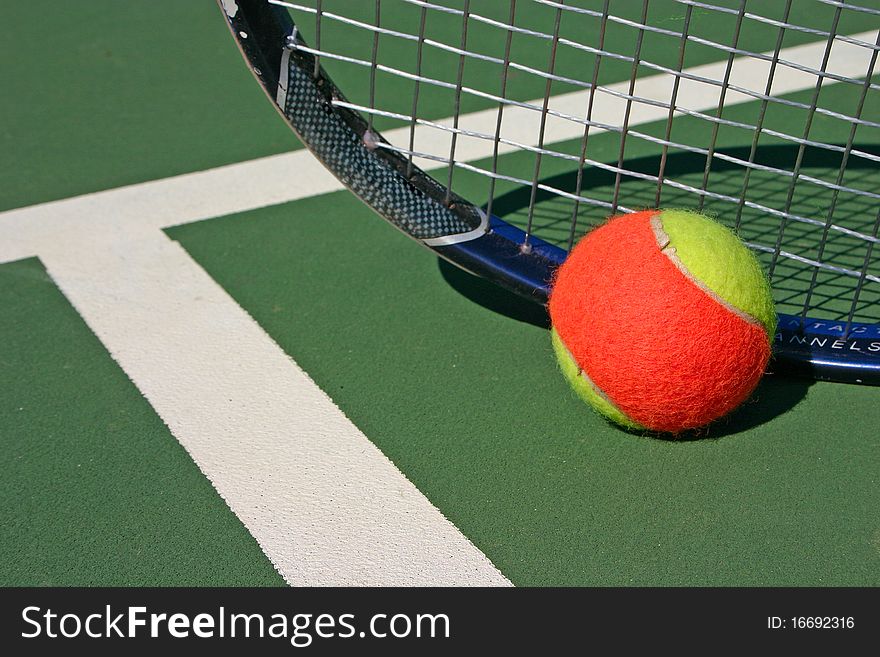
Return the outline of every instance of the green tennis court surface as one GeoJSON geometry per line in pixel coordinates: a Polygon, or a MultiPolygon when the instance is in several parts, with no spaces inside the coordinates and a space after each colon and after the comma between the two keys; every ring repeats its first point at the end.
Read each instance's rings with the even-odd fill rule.
{"type": "MultiPolygon", "coordinates": [[[[126,4],[92,0],[74,8],[47,2],[20,3],[6,10],[12,30],[0,47],[3,63],[0,212],[0,286],[0,433],[4,456],[0,473],[4,531],[0,540],[0,584],[277,585],[285,583],[260,546],[290,543],[290,561],[298,560],[299,525],[266,538],[259,531],[272,523],[237,514],[235,482],[248,482],[228,444],[248,444],[253,435],[215,437],[195,423],[184,422],[202,412],[220,425],[261,427],[259,414],[230,404],[204,408],[202,391],[177,384],[172,362],[157,380],[150,354],[131,351],[103,308],[129,307],[150,316],[147,292],[122,280],[100,280],[86,245],[105,241],[120,273],[142,267],[153,232],[188,259],[292,359],[440,513],[514,585],[880,585],[880,390],[768,375],[753,401],[699,439],[673,443],[621,433],[594,415],[570,392],[555,366],[543,312],[443,264],[341,190],[238,212],[235,207],[198,217],[199,195],[181,201],[181,222],[152,222],[121,210],[117,236],[114,197],[79,211],[75,225],[53,220],[52,206],[39,216],[58,233],[46,232],[19,208],[298,150],[298,146],[245,69],[212,0],[126,4]]],[[[233,331],[181,337],[178,315],[149,319],[168,328],[169,352],[184,356],[201,341],[223,340],[231,360],[249,352],[233,331]]],[[[616,161],[617,138],[605,133],[591,143],[592,158],[616,161]]],[[[391,515],[369,529],[405,544],[391,515]]],[[[511,191],[495,211],[515,219],[523,204],[511,191]]],[[[362,527],[355,524],[332,558],[357,545],[362,527]]],[[[851,102],[845,90],[831,89],[822,99],[831,106],[851,102]]],[[[143,212],[167,202],[162,188],[140,203],[143,212]]],[[[300,582],[323,556],[305,551],[300,582]]],[[[547,163],[546,177],[571,178],[571,169],[547,163]]],[[[877,29],[851,16],[842,33],[877,29]]],[[[272,482],[271,490],[296,489],[300,481],[272,482]]],[[[281,433],[279,452],[302,438],[281,433]]],[[[460,191],[477,190],[477,182],[462,175],[460,191]]],[[[547,222],[556,220],[551,200],[541,210],[547,222]]],[[[730,111],[731,118],[754,110],[745,103],[730,111]]],[[[269,397],[264,412],[271,416],[279,400],[269,397]]],[[[522,89],[523,98],[539,97],[543,90],[522,89]]],[[[874,168],[853,174],[880,178],[874,168]]]]}

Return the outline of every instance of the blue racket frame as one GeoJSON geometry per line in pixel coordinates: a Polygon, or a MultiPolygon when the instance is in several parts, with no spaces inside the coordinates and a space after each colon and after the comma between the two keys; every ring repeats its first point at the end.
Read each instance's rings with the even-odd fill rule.
{"type": "MultiPolygon", "coordinates": [[[[308,52],[288,12],[263,0],[217,0],[240,49],[266,94],[303,143],[339,180],[381,216],[449,262],[538,304],[547,303],[554,274],[567,256],[567,252],[494,216],[488,218],[480,208],[455,195],[396,151],[381,146],[386,143],[360,115],[335,103],[346,99],[308,52]]],[[[780,313],[777,333],[774,339],[774,370],[791,372],[821,380],[880,385],[880,324],[848,323],[780,313]]]]}

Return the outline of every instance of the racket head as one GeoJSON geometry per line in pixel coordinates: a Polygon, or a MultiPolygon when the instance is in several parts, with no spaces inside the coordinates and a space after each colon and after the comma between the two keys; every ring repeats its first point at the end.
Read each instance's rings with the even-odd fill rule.
{"type": "MultiPolygon", "coordinates": [[[[735,196],[744,174],[752,179],[753,189],[773,185],[785,160],[789,173],[812,184],[810,153],[801,143],[723,146],[718,136],[728,127],[720,109],[712,122],[710,114],[697,111],[712,142],[710,151],[676,147],[672,116],[680,110],[674,96],[662,109],[670,115],[658,154],[632,157],[627,154],[626,135],[647,136],[628,123],[639,82],[645,75],[636,48],[617,162],[595,162],[586,157],[587,129],[574,171],[541,177],[541,160],[547,161],[545,142],[559,117],[554,114],[549,75],[543,101],[529,104],[542,116],[537,143],[525,148],[536,160],[532,181],[507,176],[519,188],[496,195],[498,153],[512,146],[500,137],[501,111],[511,114],[522,104],[500,97],[489,198],[482,208],[451,190],[452,172],[469,165],[455,159],[455,140],[475,137],[458,127],[458,112],[452,122],[452,152],[432,156],[448,167],[448,176],[419,168],[431,155],[414,149],[413,131],[433,122],[376,109],[372,79],[368,101],[350,102],[321,66],[332,51],[309,46],[286,6],[259,0],[218,0],[237,43],[269,99],[302,141],[342,183],[385,219],[451,263],[535,302],[545,305],[554,273],[576,237],[609,212],[629,211],[661,201],[673,207],[695,204],[733,225],[760,256],[771,253],[770,269],[778,272],[774,284],[778,299],[790,292],[809,297],[799,312],[785,312],[795,305],[782,303],[774,344],[775,368],[826,380],[880,384],[880,325],[872,314],[878,286],[872,266],[880,214],[864,219],[857,230],[832,222],[834,204],[845,212],[877,202],[843,181],[823,185],[824,202],[833,204],[826,217],[801,214],[816,198],[799,199],[795,183],[764,193],[771,197],[790,195],[782,212],[735,196]],[[838,236],[856,239],[862,248],[848,266],[826,262],[838,236]],[[574,219],[553,231],[553,220],[541,223],[542,202],[574,204],[574,219]],[[412,128],[408,145],[401,129],[393,131],[397,139],[387,140],[376,127],[377,119],[409,118],[412,128]],[[799,258],[781,248],[820,234],[819,258],[799,258]],[[831,295],[825,316],[813,314],[824,309],[818,292],[827,276],[829,290],[845,280],[848,305],[831,295]],[[739,200],[735,215],[726,214],[730,200],[739,200]],[[578,206],[590,210],[578,216],[578,206]]],[[[875,175],[878,158],[851,157],[874,154],[851,136],[848,143],[824,143],[836,152],[836,169],[875,175]]],[[[876,59],[877,46],[865,50],[870,60],[860,108],[878,96],[870,78],[876,59]]],[[[375,59],[379,28],[359,23],[375,36],[373,51],[358,61],[373,77],[382,68],[375,59]]],[[[722,95],[740,93],[732,82],[736,49],[730,48],[725,77],[720,80],[722,95]]],[[[582,81],[590,102],[583,126],[604,128],[589,117],[597,84],[595,79],[582,81]]],[[[559,20],[567,7],[544,1],[557,15],[552,47],[566,38],[559,33],[559,20]]],[[[456,109],[460,110],[463,81],[458,71],[456,109]]],[[[779,42],[775,52],[776,64],[788,55],[779,42]]],[[[809,116],[821,113],[816,91],[809,116]]],[[[612,19],[607,6],[599,19],[606,25],[612,19]]],[[[468,52],[466,43],[447,45],[461,53],[468,52]]],[[[691,80],[679,69],[675,83],[691,80]]],[[[509,40],[505,60],[511,66],[509,40]]],[[[312,14],[320,18],[320,2],[312,14]]],[[[856,79],[845,82],[858,88],[856,79]]]]}

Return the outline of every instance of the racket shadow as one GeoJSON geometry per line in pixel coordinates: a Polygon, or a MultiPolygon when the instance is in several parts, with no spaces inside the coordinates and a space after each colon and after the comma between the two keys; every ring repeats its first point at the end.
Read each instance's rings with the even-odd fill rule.
{"type": "Polygon", "coordinates": [[[542,305],[528,300],[480,277],[471,274],[438,257],[438,266],[441,275],[450,287],[470,301],[502,316],[539,327],[550,329],[550,320],[546,308],[542,305]]]}
{"type": "MultiPolygon", "coordinates": [[[[732,227],[739,213],[739,234],[747,241],[772,247],[780,236],[780,219],[758,207],[740,206],[737,202],[746,187],[745,202],[782,211],[788,198],[790,179],[775,173],[790,169],[799,158],[796,145],[773,144],[758,147],[753,157],[755,166],[748,177],[741,163],[750,159],[750,147],[718,148],[706,180],[712,193],[705,196],[703,210],[732,227]]],[[[869,233],[876,218],[876,201],[872,198],[843,191],[836,196],[832,186],[820,186],[804,181],[797,184],[797,192],[792,201],[790,213],[824,222],[833,202],[835,209],[833,222],[860,233],[869,233]]],[[[540,179],[531,218],[533,231],[539,237],[566,249],[570,237],[574,202],[551,190],[574,194],[577,190],[577,169],[572,169],[540,179]]],[[[665,180],[676,182],[679,186],[665,184],[658,206],[669,208],[696,208],[699,202],[698,190],[703,186],[706,157],[698,153],[677,152],[668,154],[663,170],[665,180]]],[[[579,194],[593,203],[582,202],[577,209],[578,220],[574,233],[575,241],[608,216],[618,182],[613,171],[596,168],[584,171],[579,194]]],[[[617,197],[620,204],[635,210],[656,207],[656,183],[644,177],[656,176],[661,167],[661,156],[657,154],[632,158],[626,161],[623,169],[635,175],[622,175],[617,197]]],[[[521,186],[496,196],[492,204],[493,214],[523,228],[529,216],[531,187],[521,186]]],[[[824,178],[836,176],[842,161],[841,152],[808,147],[803,155],[802,173],[824,178]]],[[[845,185],[874,192],[880,161],[853,156],[848,159],[845,185]]],[[[810,252],[815,250],[817,226],[789,220],[785,226],[783,248],[810,252]]],[[[865,243],[847,241],[839,246],[829,242],[826,257],[842,258],[846,252],[865,243]]],[[[880,157],[880,145],[856,142],[853,149],[880,157]]],[[[859,264],[854,253],[852,266],[859,264]]],[[[832,144],[842,150],[846,144],[832,144]]],[[[833,230],[830,236],[840,236],[833,230]]]]}

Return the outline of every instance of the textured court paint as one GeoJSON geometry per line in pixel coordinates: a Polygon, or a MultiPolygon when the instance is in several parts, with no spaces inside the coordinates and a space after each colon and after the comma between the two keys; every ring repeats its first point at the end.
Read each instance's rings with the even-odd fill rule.
{"type": "Polygon", "coordinates": [[[3,528],[0,543],[0,586],[280,586],[285,584],[244,526],[221,500],[199,469],[52,282],[39,262],[33,259],[0,266],[0,457],[0,514],[3,528]]]}
{"type": "MultiPolygon", "coordinates": [[[[0,232],[10,237],[0,245],[0,262],[42,253],[46,245],[69,244],[81,241],[84,235],[99,235],[108,240],[153,240],[152,232],[159,228],[213,217],[339,189],[339,183],[328,174],[305,152],[296,152],[164,180],[3,213],[0,217],[0,232]],[[287,183],[296,179],[297,184],[287,183]]],[[[270,556],[288,577],[297,577],[294,566],[285,566],[277,554],[270,551],[270,556]]],[[[461,149],[462,156],[475,157],[488,155],[484,144],[477,150],[461,149]]],[[[257,540],[265,547],[276,539],[256,532],[257,540]]],[[[480,120],[488,120],[489,113],[478,114],[466,121],[478,126],[480,120]]],[[[642,116],[635,114],[632,122],[657,118],[649,113],[642,116]]],[[[515,126],[526,125],[509,115],[508,124],[515,126]]],[[[549,135],[561,138],[575,134],[555,134],[551,128],[549,135]]],[[[511,136],[520,139],[533,136],[518,133],[511,136]]],[[[576,95],[568,97],[567,102],[577,102],[576,95]]],[[[253,524],[243,518],[253,532],[253,524]]],[[[142,352],[140,358],[146,359],[147,355],[142,352]]]]}
{"type": "MultiPolygon", "coordinates": [[[[640,426],[675,434],[705,425],[735,409],[751,394],[765,369],[770,355],[770,341],[762,325],[746,320],[708,294],[681,271],[659,247],[651,222],[666,213],[653,210],[615,217],[591,232],[576,245],[556,276],[548,307],[553,325],[577,364],[618,410],[640,426]]],[[[733,244],[749,254],[742,244],[733,244]]],[[[761,289],[769,296],[769,286],[761,289]]]]}
{"type": "Polygon", "coordinates": [[[83,241],[45,244],[39,252],[49,274],[252,534],[283,577],[292,585],[508,585],[508,581],[393,465],[274,342],[176,243],[158,231],[121,240],[112,235],[83,241]]]}
{"type": "MultiPolygon", "coordinates": [[[[685,442],[662,441],[625,434],[585,408],[558,373],[546,327],[519,320],[534,316],[531,307],[463,274],[456,275],[393,228],[373,218],[358,200],[344,193],[173,228],[167,231],[236,299],[430,499],[517,585],[880,585],[880,555],[875,546],[879,504],[880,436],[877,432],[879,388],[817,383],[773,376],[763,379],[752,401],[706,430],[705,439],[685,442]],[[292,257],[290,245],[310,244],[292,257]]],[[[613,157],[618,146],[609,139],[608,153],[613,157]]]]}
{"type": "Polygon", "coordinates": [[[291,150],[299,146],[255,85],[225,27],[223,16],[214,1],[153,0],[126,4],[111,0],[65,3],[52,0],[31,0],[20,3],[3,3],[5,25],[13,26],[0,41],[3,87],[0,96],[0,150],[15,164],[4,171],[0,194],[0,210],[166,177],[291,150]]]}

